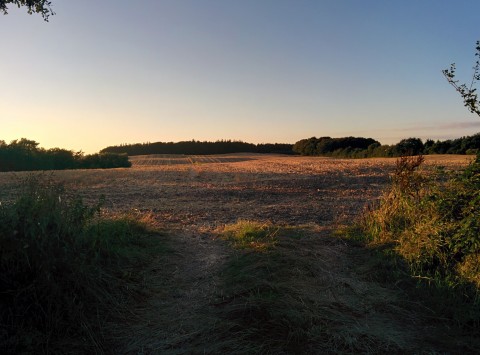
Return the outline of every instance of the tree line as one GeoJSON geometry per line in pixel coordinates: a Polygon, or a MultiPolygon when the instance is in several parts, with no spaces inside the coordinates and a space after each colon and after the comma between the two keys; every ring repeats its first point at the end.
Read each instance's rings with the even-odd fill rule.
{"type": "Polygon", "coordinates": [[[480,133],[456,139],[441,141],[434,141],[429,139],[424,142],[418,138],[402,139],[399,143],[392,145],[382,145],[372,138],[352,137],[335,138],[327,137],[302,139],[294,144],[255,144],[238,141],[224,140],[212,142],[204,141],[163,142],[130,144],[109,147],[102,149],[100,153],[85,155],[84,153],[58,148],[46,149],[38,147],[39,143],[24,138],[7,143],[0,139],[0,171],[56,170],[73,169],[85,169],[129,167],[132,165],[127,156],[155,154],[173,154],[204,155],[234,153],[244,152],[249,153],[264,153],[297,154],[311,156],[326,156],[352,158],[383,157],[396,157],[404,155],[431,154],[478,154],[480,150],[480,133]]]}
{"type": "Polygon", "coordinates": [[[405,155],[432,154],[477,154],[480,150],[480,133],[456,139],[442,141],[438,140],[436,141],[429,139],[424,142],[418,138],[412,138],[402,139],[399,143],[392,145],[382,145],[377,141],[371,138],[352,137],[336,138],[327,137],[302,139],[294,144],[292,149],[294,153],[309,156],[329,156],[355,158],[378,157],[396,157],[405,155]]]}
{"type": "Polygon", "coordinates": [[[257,144],[247,143],[242,141],[220,140],[214,142],[206,141],[202,141],[190,140],[192,141],[170,142],[138,143],[136,144],[124,144],[116,146],[110,146],[101,150],[100,153],[109,153],[126,154],[130,156],[138,155],[161,154],[175,154],[198,155],[209,155],[218,154],[239,153],[243,152],[250,153],[270,153],[293,154],[292,148],[292,144],[272,143],[274,144],[267,143],[257,144]]]}
{"type": "Polygon", "coordinates": [[[20,171],[43,170],[85,169],[128,167],[132,166],[127,155],[123,154],[109,153],[101,153],[85,155],[81,152],[72,152],[74,151],[58,148],[46,149],[38,147],[39,143],[23,138],[19,140],[12,140],[9,145],[4,141],[0,139],[0,171],[20,171]]]}

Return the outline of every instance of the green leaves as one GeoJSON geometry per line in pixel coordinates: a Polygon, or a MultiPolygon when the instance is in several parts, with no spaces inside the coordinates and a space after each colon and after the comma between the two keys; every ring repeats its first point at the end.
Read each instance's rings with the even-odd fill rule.
{"type": "Polygon", "coordinates": [[[38,13],[42,15],[43,18],[47,23],[50,15],[55,15],[51,8],[51,1],[45,0],[0,0],[0,11],[3,11],[4,14],[8,14],[7,8],[7,4],[13,4],[20,8],[22,6],[27,7],[28,14],[38,13]]]}
{"type": "MultiPolygon", "coordinates": [[[[465,84],[459,84],[459,80],[455,80],[456,72],[456,68],[455,63],[450,64],[450,69],[446,69],[442,71],[443,74],[449,83],[454,87],[456,91],[460,94],[464,101],[464,106],[468,108],[470,112],[474,113],[480,116],[480,101],[478,97],[477,90],[475,87],[480,79],[480,61],[478,59],[473,68],[473,72],[472,79],[469,85],[465,84]]],[[[480,57],[480,41],[476,41],[476,51],[475,56],[480,57]]]]}

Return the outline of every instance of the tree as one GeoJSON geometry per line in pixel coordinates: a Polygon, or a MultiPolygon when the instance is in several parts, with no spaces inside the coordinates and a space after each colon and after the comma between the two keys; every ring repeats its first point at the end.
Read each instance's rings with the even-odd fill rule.
{"type": "Polygon", "coordinates": [[[0,0],[0,11],[3,11],[4,15],[8,13],[7,8],[7,4],[13,4],[20,8],[21,6],[25,6],[29,9],[26,11],[30,14],[37,13],[41,14],[44,20],[48,22],[49,15],[55,15],[51,8],[51,1],[45,0],[0,0]]]}
{"type": "Polygon", "coordinates": [[[471,112],[476,114],[480,117],[480,101],[478,97],[476,85],[480,79],[480,41],[476,41],[476,51],[475,56],[478,57],[473,68],[473,72],[472,79],[470,85],[464,84],[459,84],[459,80],[455,80],[455,75],[456,67],[455,63],[451,63],[450,69],[446,69],[442,71],[443,74],[449,82],[461,96],[464,100],[464,104],[471,112]]]}
{"type": "Polygon", "coordinates": [[[424,148],[423,142],[418,138],[409,138],[407,139],[403,139],[398,143],[395,145],[394,149],[396,154],[399,155],[406,155],[404,154],[413,155],[417,155],[422,153],[424,148]]]}

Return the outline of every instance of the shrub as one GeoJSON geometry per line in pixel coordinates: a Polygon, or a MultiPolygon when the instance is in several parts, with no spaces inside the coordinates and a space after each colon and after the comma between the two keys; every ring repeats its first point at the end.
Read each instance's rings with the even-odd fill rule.
{"type": "Polygon", "coordinates": [[[19,198],[13,203],[0,205],[0,317],[2,324],[0,331],[0,341],[2,353],[14,353],[33,352],[39,353],[60,352],[103,352],[107,335],[104,324],[121,313],[130,299],[140,292],[138,273],[127,272],[132,268],[146,262],[150,250],[154,250],[152,240],[141,236],[146,234],[145,227],[127,217],[108,219],[100,215],[101,200],[95,206],[86,206],[79,197],[69,193],[61,186],[44,177],[31,176],[23,182],[19,198]]]}
{"type": "Polygon", "coordinates": [[[428,178],[416,171],[423,161],[423,157],[403,157],[397,160],[396,170],[392,178],[392,184],[390,188],[382,197],[375,208],[370,208],[363,217],[363,227],[367,231],[371,241],[376,242],[393,242],[398,252],[423,270],[435,274],[441,270],[443,274],[452,272],[456,263],[460,262],[468,255],[480,252],[480,219],[480,189],[480,164],[475,162],[459,175],[442,180],[437,176],[428,178]]]}
{"type": "MultiPolygon", "coordinates": [[[[402,157],[397,162],[397,168],[392,178],[392,184],[375,206],[367,209],[363,216],[360,226],[363,231],[363,236],[369,243],[390,245],[397,254],[407,261],[414,276],[422,280],[428,280],[430,284],[457,291],[465,301],[476,309],[480,306],[480,269],[478,256],[480,252],[480,163],[478,159],[462,172],[452,175],[446,175],[441,170],[429,177],[417,171],[423,160],[421,157],[402,157]]],[[[480,319],[478,313],[472,312],[469,316],[471,321],[479,325],[480,319]]]]}

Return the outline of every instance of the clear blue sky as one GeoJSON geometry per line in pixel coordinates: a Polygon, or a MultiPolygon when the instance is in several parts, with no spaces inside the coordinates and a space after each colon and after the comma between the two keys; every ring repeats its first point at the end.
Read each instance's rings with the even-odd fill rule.
{"type": "Polygon", "coordinates": [[[480,39],[480,0],[410,0],[399,1],[373,0],[144,0],[140,1],[112,0],[52,0],[55,13],[46,24],[39,15],[28,15],[25,8],[18,9],[11,7],[8,15],[0,17],[0,69],[0,139],[7,141],[24,137],[38,141],[45,148],[59,147],[91,153],[113,144],[162,141],[235,139],[251,142],[292,142],[313,136],[361,136],[374,138],[385,144],[396,143],[402,138],[414,137],[438,139],[454,138],[480,132],[480,119],[464,108],[461,99],[443,77],[441,71],[452,62],[457,62],[459,80],[469,81],[474,58],[475,41],[480,39]]]}

